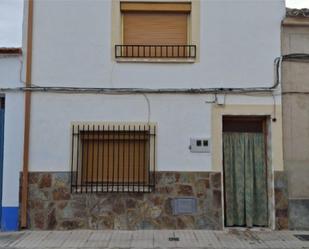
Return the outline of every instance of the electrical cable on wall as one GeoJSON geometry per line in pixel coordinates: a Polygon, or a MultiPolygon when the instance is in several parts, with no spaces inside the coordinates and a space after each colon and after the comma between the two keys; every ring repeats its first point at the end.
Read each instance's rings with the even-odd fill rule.
{"type": "Polygon", "coordinates": [[[273,102],[273,116],[272,121],[275,122],[277,121],[276,108],[276,98],[274,94],[272,94],[273,102]]]}
{"type": "Polygon", "coordinates": [[[22,82],[25,86],[26,83],[23,79],[22,75],[23,71],[23,65],[24,65],[22,56],[20,56],[18,57],[20,64],[19,75],[19,79],[21,83],[22,82]]]}
{"type": "Polygon", "coordinates": [[[151,108],[150,101],[147,95],[145,94],[143,94],[144,97],[147,103],[148,114],[147,115],[147,120],[148,124],[150,124],[151,114],[151,108]]]}
{"type": "MultiPolygon", "coordinates": [[[[214,103],[218,104],[218,94],[223,94],[223,105],[226,104],[227,95],[238,94],[256,96],[267,96],[271,95],[273,99],[273,117],[272,121],[276,123],[276,102],[275,91],[282,82],[282,64],[284,60],[300,60],[309,61],[309,54],[289,54],[278,57],[274,60],[275,74],[275,79],[274,84],[270,87],[242,88],[181,88],[183,89],[175,88],[163,88],[159,89],[143,88],[94,88],[72,87],[49,87],[33,84],[29,87],[0,88],[0,92],[12,92],[21,91],[42,92],[56,93],[73,94],[77,93],[92,94],[107,94],[111,95],[132,94],[142,94],[147,103],[147,122],[150,123],[151,117],[151,108],[150,101],[147,94],[214,94],[214,101],[206,101],[206,103],[214,103]]],[[[21,66],[19,73],[20,79],[21,82],[25,83],[22,78],[23,60],[20,60],[21,66]]],[[[302,94],[309,94],[309,92],[283,92],[277,95],[286,94],[291,94],[295,93],[302,94]]],[[[110,78],[111,82],[111,86],[113,86],[113,73],[115,65],[114,63],[112,66],[110,78]]]]}
{"type": "Polygon", "coordinates": [[[275,59],[274,63],[276,72],[275,75],[275,81],[273,85],[269,87],[260,87],[238,88],[225,88],[221,87],[217,88],[97,88],[71,87],[64,87],[42,86],[37,85],[33,84],[29,87],[2,88],[0,88],[0,91],[5,92],[25,91],[40,92],[68,93],[74,93],[97,94],[131,94],[204,94],[208,93],[219,94],[237,94],[260,93],[272,93],[281,83],[281,74],[282,62],[285,60],[300,60],[309,61],[309,54],[287,54],[289,55],[284,55],[275,59]]]}

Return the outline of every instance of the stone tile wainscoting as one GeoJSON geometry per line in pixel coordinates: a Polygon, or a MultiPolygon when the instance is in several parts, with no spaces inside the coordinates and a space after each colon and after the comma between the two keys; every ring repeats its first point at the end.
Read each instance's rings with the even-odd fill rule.
{"type": "Polygon", "coordinates": [[[289,199],[289,229],[294,230],[309,230],[309,199],[289,199]]]}
{"type": "Polygon", "coordinates": [[[275,223],[276,229],[280,230],[289,228],[289,219],[288,210],[289,206],[288,195],[288,182],[286,172],[282,171],[275,171],[274,177],[275,197],[275,223]]]}
{"type": "Polygon", "coordinates": [[[29,229],[127,229],[131,230],[138,229],[222,229],[221,173],[215,172],[156,172],[156,184],[155,191],[151,193],[103,193],[97,194],[93,193],[73,194],[70,193],[70,172],[50,172],[46,173],[36,172],[29,173],[29,201],[28,205],[29,229]],[[192,197],[196,199],[197,203],[197,212],[189,215],[173,215],[172,208],[172,199],[176,197],[192,197]]]}

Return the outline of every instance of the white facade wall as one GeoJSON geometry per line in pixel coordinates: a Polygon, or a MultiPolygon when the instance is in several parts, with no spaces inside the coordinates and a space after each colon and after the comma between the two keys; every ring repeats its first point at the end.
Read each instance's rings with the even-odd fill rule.
{"type": "Polygon", "coordinates": [[[201,0],[200,51],[200,62],[191,64],[139,63],[117,63],[112,60],[112,52],[115,44],[111,44],[112,25],[111,20],[112,0],[88,0],[60,1],[47,0],[43,1],[35,1],[34,14],[33,63],[33,83],[39,85],[52,86],[111,87],[175,88],[214,87],[247,87],[270,86],[273,81],[273,64],[274,58],[280,55],[280,25],[285,12],[284,0],[250,0],[246,1],[238,0],[201,0]]]}
{"type": "MultiPolygon", "coordinates": [[[[84,94],[74,95],[35,93],[32,97],[32,104],[30,152],[30,171],[70,171],[71,149],[71,122],[78,121],[92,121],[101,122],[105,121],[140,122],[147,122],[149,113],[146,98],[142,95],[129,96],[125,95],[118,96],[112,95],[90,95],[84,94]]],[[[214,96],[206,95],[155,95],[147,94],[150,104],[150,122],[157,122],[157,170],[162,171],[212,171],[211,153],[190,153],[189,148],[190,137],[212,137],[211,124],[212,105],[205,103],[214,96]]],[[[252,98],[237,96],[230,96],[226,98],[227,104],[248,104],[250,99],[250,104],[273,105],[273,98],[258,97],[252,98]]]]}
{"type": "MultiPolygon", "coordinates": [[[[112,25],[112,0],[76,0],[72,1],[34,0],[32,84],[40,86],[61,86],[115,88],[209,88],[271,87],[274,81],[273,60],[280,55],[280,25],[284,15],[285,9],[283,0],[215,0],[200,0],[200,29],[199,60],[193,63],[118,63],[113,60],[112,25]]],[[[191,153],[188,148],[190,137],[213,137],[212,117],[214,104],[207,103],[215,97],[210,94],[148,94],[124,95],[32,93],[30,136],[30,171],[69,171],[71,154],[71,123],[75,121],[106,121],[145,122],[149,121],[157,123],[157,171],[208,171],[219,170],[212,165],[215,151],[197,154],[191,153]]],[[[19,207],[19,175],[22,167],[24,124],[24,94],[20,92],[3,92],[6,101],[5,116],[3,191],[2,207],[19,207]]],[[[0,57],[0,88],[24,86],[19,76],[25,74],[25,62],[22,74],[20,70],[21,65],[19,57],[0,57]]],[[[225,105],[248,106],[248,111],[242,113],[256,114],[250,111],[250,106],[281,106],[280,96],[225,95],[225,105]]],[[[27,53],[26,38],[27,15],[24,19],[23,53],[25,60],[27,53]]]]}
{"type": "MultiPolygon", "coordinates": [[[[19,192],[19,174],[22,168],[23,144],[24,116],[24,94],[20,92],[4,92],[0,94],[5,97],[5,114],[4,137],[4,147],[3,170],[3,184],[2,207],[19,207],[19,200],[18,196],[19,192]]],[[[11,88],[24,86],[20,80],[21,60],[18,56],[11,56],[0,55],[0,88],[11,88]]]]}
{"type": "MultiPolygon", "coordinates": [[[[201,0],[200,53],[198,62],[190,64],[182,63],[118,63],[113,60],[111,52],[114,46],[111,39],[112,19],[111,13],[112,7],[111,0],[95,0],[55,1],[47,0],[45,1],[35,1],[34,14],[33,57],[33,69],[32,74],[33,84],[41,86],[54,86],[136,88],[196,88],[271,87],[274,81],[274,59],[280,55],[280,26],[285,10],[283,0],[217,1],[201,0]]],[[[74,121],[148,121],[148,106],[144,95],[114,95],[34,93],[32,97],[31,131],[30,140],[30,171],[70,171],[70,124],[74,121]]],[[[157,142],[157,169],[164,171],[207,171],[212,170],[211,160],[212,154],[192,154],[188,149],[190,137],[211,137],[211,121],[212,105],[205,102],[213,99],[213,95],[161,95],[147,94],[150,101],[150,121],[158,123],[157,142]]],[[[232,96],[228,95],[225,104],[270,105],[274,104],[273,97],[232,96]]],[[[276,104],[280,104],[280,98],[276,96],[276,104]]]]}

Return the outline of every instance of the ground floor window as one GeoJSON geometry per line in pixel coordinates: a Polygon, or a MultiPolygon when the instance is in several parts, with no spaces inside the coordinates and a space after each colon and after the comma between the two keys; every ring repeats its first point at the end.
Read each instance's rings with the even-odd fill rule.
{"type": "Polygon", "coordinates": [[[72,125],[72,170],[71,174],[72,192],[151,192],[154,187],[155,157],[155,134],[156,132],[155,125],[139,123],[141,124],[106,123],[102,124],[83,124],[81,123],[72,125]]]}

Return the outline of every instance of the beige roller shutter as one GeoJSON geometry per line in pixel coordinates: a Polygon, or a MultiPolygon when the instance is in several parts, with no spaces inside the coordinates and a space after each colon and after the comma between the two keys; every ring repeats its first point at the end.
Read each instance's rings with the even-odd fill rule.
{"type": "Polygon", "coordinates": [[[123,15],[123,40],[125,45],[183,45],[187,44],[187,25],[188,13],[166,12],[125,12],[123,15]]]}

